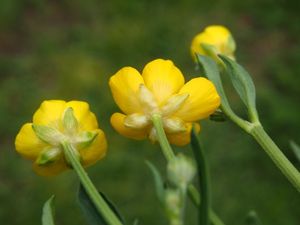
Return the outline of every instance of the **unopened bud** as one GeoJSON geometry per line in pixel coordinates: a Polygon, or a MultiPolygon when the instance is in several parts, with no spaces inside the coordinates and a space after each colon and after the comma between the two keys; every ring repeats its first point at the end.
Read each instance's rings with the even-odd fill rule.
{"type": "Polygon", "coordinates": [[[179,155],[169,162],[167,168],[167,172],[169,180],[176,186],[185,189],[192,181],[196,173],[196,170],[194,164],[190,158],[188,158],[181,154],[179,154],[179,155]]]}

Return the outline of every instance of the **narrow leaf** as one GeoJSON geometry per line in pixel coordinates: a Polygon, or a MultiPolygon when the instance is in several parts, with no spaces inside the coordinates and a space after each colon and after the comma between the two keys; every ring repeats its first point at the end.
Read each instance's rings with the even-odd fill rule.
{"type": "Polygon", "coordinates": [[[55,196],[53,194],[45,203],[43,207],[42,218],[42,225],[55,225],[54,220],[54,210],[53,201],[55,196]]]}
{"type": "Polygon", "coordinates": [[[165,198],[165,192],[164,183],[160,174],[158,170],[150,161],[146,161],[146,164],[149,168],[154,178],[155,187],[156,193],[160,202],[163,203],[165,198]]]}
{"type": "MultiPolygon", "coordinates": [[[[91,225],[108,225],[103,216],[99,213],[94,204],[86,192],[83,186],[81,185],[80,184],[78,195],[79,204],[82,211],[86,218],[88,223],[91,225]]],[[[124,225],[124,222],[121,216],[114,205],[112,203],[103,193],[99,192],[100,194],[104,199],[108,205],[120,220],[124,225]]]]}
{"type": "Polygon", "coordinates": [[[198,55],[197,53],[197,58],[200,65],[203,68],[205,76],[207,76],[208,79],[212,81],[215,86],[218,93],[221,98],[221,106],[224,112],[227,114],[236,116],[234,112],[232,110],[227,99],[222,83],[218,67],[214,60],[208,57],[202,55],[198,55]]]}
{"type": "Polygon", "coordinates": [[[241,99],[247,107],[249,112],[251,116],[253,116],[257,118],[256,107],[256,93],[254,84],[252,79],[248,72],[240,65],[233,60],[228,57],[223,55],[219,55],[219,59],[220,57],[226,65],[226,71],[228,75],[229,75],[233,85],[239,95],[241,99]],[[251,115],[252,112],[255,115],[251,115]]]}
{"type": "Polygon", "coordinates": [[[290,144],[291,148],[293,151],[295,155],[299,162],[300,162],[300,147],[297,143],[296,145],[296,142],[292,141],[290,141],[290,144]]]}
{"type": "Polygon", "coordinates": [[[201,203],[198,207],[199,225],[209,225],[210,202],[210,186],[209,173],[206,158],[203,150],[201,147],[200,142],[197,135],[197,131],[196,130],[194,125],[191,134],[191,144],[192,148],[197,164],[198,180],[200,189],[201,203]]]}

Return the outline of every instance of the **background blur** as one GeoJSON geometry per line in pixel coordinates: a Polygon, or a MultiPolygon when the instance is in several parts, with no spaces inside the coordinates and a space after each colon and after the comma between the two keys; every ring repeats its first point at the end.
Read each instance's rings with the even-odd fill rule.
{"type": "MultiPolygon", "coordinates": [[[[191,39],[206,26],[212,24],[223,24],[230,28],[237,43],[237,59],[252,73],[258,92],[258,108],[265,128],[281,147],[292,162],[300,169],[300,166],[290,149],[288,141],[293,139],[300,144],[300,106],[299,102],[300,90],[300,50],[299,1],[269,0],[220,1],[215,0],[205,1],[188,0],[182,1],[112,0],[108,1],[86,0],[61,1],[39,0],[20,1],[16,0],[0,0],[0,224],[25,225],[40,224],[41,206],[52,194],[56,195],[57,224],[86,224],[80,213],[75,197],[77,190],[77,179],[71,171],[56,177],[48,178],[39,177],[32,172],[30,162],[22,159],[14,150],[14,138],[22,124],[31,120],[33,113],[44,99],[84,100],[90,102],[91,108],[97,115],[101,126],[107,134],[109,144],[109,152],[106,158],[90,168],[89,172],[96,185],[114,201],[130,223],[136,218],[144,225],[159,225],[166,224],[154,192],[152,177],[144,163],[145,159],[152,161],[164,173],[164,160],[157,145],[152,145],[147,141],[137,142],[118,135],[109,124],[110,115],[118,110],[112,99],[107,83],[110,76],[123,66],[133,66],[141,70],[146,63],[156,58],[172,59],[188,78],[199,75],[195,70],[189,51],[191,39]]],[[[257,144],[248,136],[230,122],[224,123],[203,121],[201,136],[211,166],[214,209],[228,225],[244,224],[245,217],[250,210],[255,209],[264,224],[281,225],[300,225],[300,199],[298,194],[257,144]]],[[[229,84],[225,81],[231,101],[240,115],[244,115],[243,106],[229,84]]],[[[190,207],[189,218],[195,218],[195,211],[190,207]]],[[[182,152],[191,154],[188,145],[182,152]]],[[[195,220],[190,220],[189,224],[195,224],[195,220]]]]}

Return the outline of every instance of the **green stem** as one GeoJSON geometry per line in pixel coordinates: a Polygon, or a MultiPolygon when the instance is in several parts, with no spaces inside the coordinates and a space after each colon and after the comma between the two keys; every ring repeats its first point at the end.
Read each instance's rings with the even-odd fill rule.
{"type": "Polygon", "coordinates": [[[154,114],[152,117],[152,121],[156,131],[158,140],[159,142],[164,155],[167,160],[167,161],[171,161],[175,156],[175,155],[169,143],[163,128],[162,120],[160,115],[158,114],[154,114]]]}
{"type": "Polygon", "coordinates": [[[253,125],[249,132],[256,140],[262,147],[276,165],[286,177],[295,188],[300,192],[300,174],[299,172],[286,157],[279,148],[269,136],[260,124],[253,124],[253,125]]]}
{"type": "Polygon", "coordinates": [[[106,222],[110,225],[123,225],[107,204],[106,202],[99,193],[93,184],[88,175],[83,168],[80,162],[76,153],[77,150],[69,143],[67,142],[63,142],[62,145],[64,153],[66,159],[71,165],[76,172],[79,178],[81,183],[94,204],[98,212],[102,214],[106,222]]]}
{"type": "Polygon", "coordinates": [[[210,190],[209,173],[206,158],[197,136],[197,133],[193,127],[192,133],[193,137],[191,143],[193,147],[193,149],[197,164],[198,178],[200,188],[201,202],[199,209],[199,224],[202,225],[209,225],[210,200],[210,190]]]}
{"type": "MultiPolygon", "coordinates": [[[[162,119],[160,115],[155,113],[152,117],[152,121],[154,126],[157,133],[158,140],[160,144],[163,153],[168,162],[174,158],[175,156],[173,150],[170,145],[163,128],[162,119]]],[[[198,191],[197,190],[194,185],[190,184],[188,187],[188,195],[190,199],[191,199],[195,206],[199,206],[201,202],[200,196],[198,191]]],[[[224,224],[212,210],[210,213],[210,220],[212,224],[217,225],[224,225],[224,224]]]]}

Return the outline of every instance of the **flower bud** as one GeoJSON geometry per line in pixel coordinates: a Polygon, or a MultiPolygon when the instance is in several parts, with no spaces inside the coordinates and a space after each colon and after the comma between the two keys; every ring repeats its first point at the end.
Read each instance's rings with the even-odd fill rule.
{"type": "Polygon", "coordinates": [[[208,55],[218,61],[219,60],[216,54],[220,54],[225,55],[233,59],[234,59],[234,52],[236,48],[236,45],[234,40],[230,32],[226,27],[218,25],[213,25],[215,26],[209,26],[204,29],[204,31],[196,35],[192,41],[191,48],[191,53],[194,60],[195,62],[196,60],[196,54],[208,55]]]}
{"type": "Polygon", "coordinates": [[[194,164],[190,158],[188,158],[181,154],[177,156],[172,160],[168,163],[167,170],[168,178],[174,185],[183,189],[186,189],[187,185],[191,183],[196,173],[196,169],[194,165],[194,164]]]}

